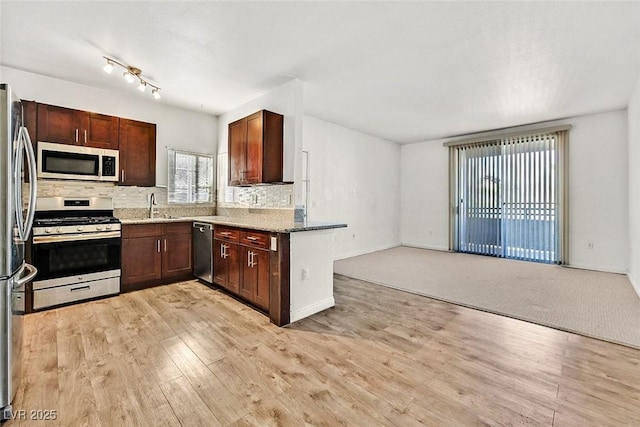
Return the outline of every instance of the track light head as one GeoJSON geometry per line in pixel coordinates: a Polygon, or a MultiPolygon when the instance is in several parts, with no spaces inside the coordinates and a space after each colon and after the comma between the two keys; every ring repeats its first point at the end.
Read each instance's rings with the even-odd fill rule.
{"type": "Polygon", "coordinates": [[[161,97],[159,90],[159,89],[156,88],[152,90],[152,94],[156,100],[160,99],[161,97]]]}
{"type": "Polygon", "coordinates": [[[104,71],[109,74],[113,71],[114,67],[114,63],[110,60],[107,59],[107,62],[103,68],[104,71]]]}

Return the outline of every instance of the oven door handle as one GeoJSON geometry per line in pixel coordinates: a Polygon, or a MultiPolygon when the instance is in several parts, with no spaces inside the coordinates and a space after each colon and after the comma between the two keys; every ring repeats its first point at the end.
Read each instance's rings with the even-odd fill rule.
{"type": "Polygon", "coordinates": [[[67,234],[63,235],[39,236],[33,236],[33,244],[51,243],[68,242],[105,239],[114,238],[120,238],[121,236],[120,231],[114,231],[110,232],[88,233],[67,234]]]}

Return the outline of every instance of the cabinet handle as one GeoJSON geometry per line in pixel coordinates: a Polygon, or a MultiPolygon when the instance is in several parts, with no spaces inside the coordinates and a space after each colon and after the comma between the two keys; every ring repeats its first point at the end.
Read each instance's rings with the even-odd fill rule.
{"type": "Polygon", "coordinates": [[[257,237],[251,236],[247,236],[247,240],[253,241],[257,241],[258,239],[257,237]]]}
{"type": "Polygon", "coordinates": [[[121,182],[124,182],[125,180],[125,171],[123,168],[121,171],[121,182]]]}
{"type": "Polygon", "coordinates": [[[75,131],[75,142],[77,143],[78,141],[79,129],[76,128],[75,131]]]}
{"type": "Polygon", "coordinates": [[[247,254],[247,266],[250,267],[251,267],[251,251],[248,251],[247,254]]]}
{"type": "Polygon", "coordinates": [[[165,237],[164,242],[164,252],[167,252],[167,240],[165,237]]]}
{"type": "Polygon", "coordinates": [[[84,133],[84,144],[87,144],[87,131],[85,128],[84,133]]]}
{"type": "Polygon", "coordinates": [[[160,253],[160,239],[158,239],[157,242],[157,252],[160,253]]]}

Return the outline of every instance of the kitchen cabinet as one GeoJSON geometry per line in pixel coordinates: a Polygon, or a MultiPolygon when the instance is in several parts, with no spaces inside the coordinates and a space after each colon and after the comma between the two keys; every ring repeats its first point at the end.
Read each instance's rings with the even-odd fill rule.
{"type": "Polygon", "coordinates": [[[219,285],[235,294],[239,294],[240,284],[240,264],[238,240],[239,240],[239,231],[227,228],[215,227],[214,232],[213,250],[214,254],[214,283],[219,285]]]}
{"type": "Polygon", "coordinates": [[[192,230],[191,223],[168,223],[164,225],[162,245],[162,278],[168,278],[179,277],[191,274],[193,253],[192,248],[192,230]]]}
{"type": "Polygon", "coordinates": [[[242,277],[240,291],[240,295],[257,306],[265,310],[269,310],[269,252],[265,250],[256,249],[249,247],[242,247],[242,277]]]}
{"type": "Polygon", "coordinates": [[[191,278],[193,253],[192,246],[192,227],[190,222],[154,224],[126,224],[122,226],[122,257],[121,292],[132,291],[178,280],[191,278]]]}
{"type": "Polygon", "coordinates": [[[268,248],[269,234],[264,232],[239,230],[225,227],[215,226],[214,231],[214,282],[265,311],[269,311],[270,265],[270,254],[268,248]]]}
{"type": "Polygon", "coordinates": [[[284,119],[283,115],[265,110],[262,110],[229,124],[228,128],[229,156],[229,186],[237,186],[283,182],[283,127],[284,119]]]}
{"type": "Polygon", "coordinates": [[[112,116],[67,108],[45,104],[38,104],[37,111],[37,138],[41,141],[74,145],[79,145],[97,148],[114,149],[119,149],[119,118],[112,116]]]}
{"type": "Polygon", "coordinates": [[[155,186],[156,172],[156,124],[142,122],[126,119],[120,119],[119,126],[119,136],[120,156],[119,160],[120,168],[120,185],[141,186],[155,186]]]}

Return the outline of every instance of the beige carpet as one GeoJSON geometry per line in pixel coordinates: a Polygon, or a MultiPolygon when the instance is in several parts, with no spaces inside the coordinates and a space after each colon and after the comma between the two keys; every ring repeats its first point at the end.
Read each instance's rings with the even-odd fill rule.
{"type": "Polygon", "coordinates": [[[454,303],[500,314],[563,330],[630,346],[640,348],[640,300],[625,275],[581,270],[557,266],[489,257],[402,247],[391,249],[337,261],[334,267],[335,273],[454,303]]]}

